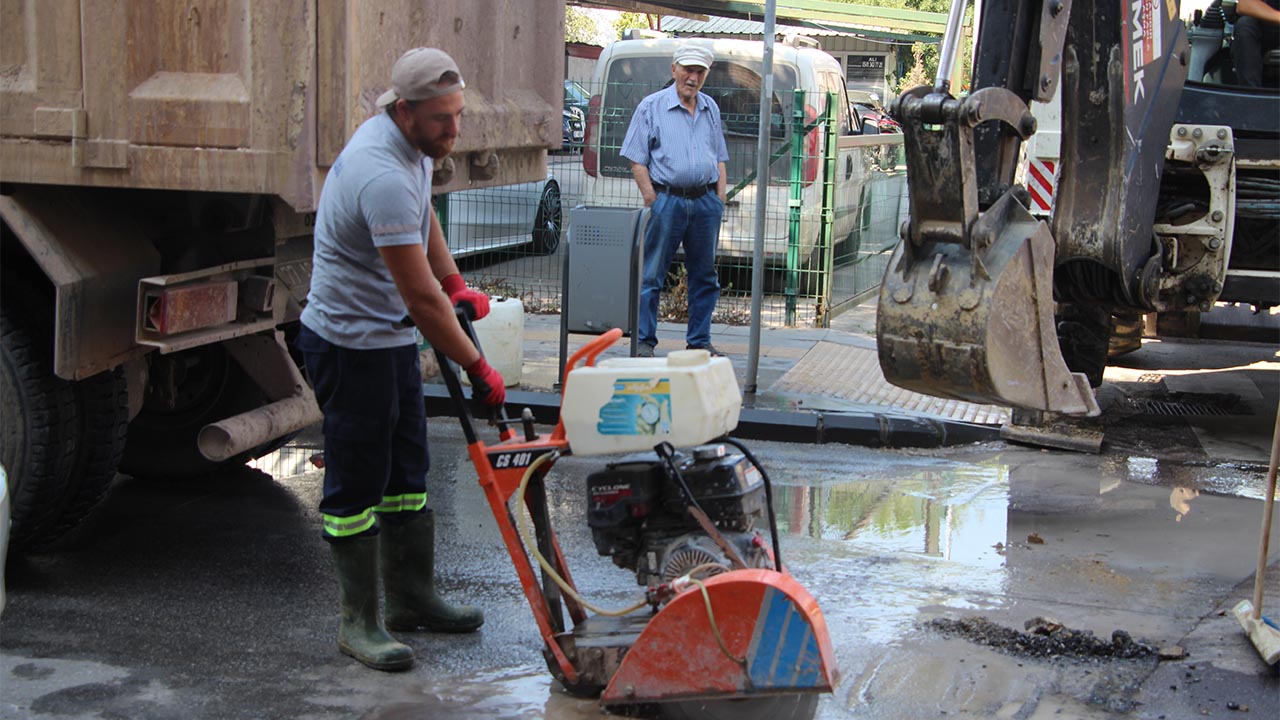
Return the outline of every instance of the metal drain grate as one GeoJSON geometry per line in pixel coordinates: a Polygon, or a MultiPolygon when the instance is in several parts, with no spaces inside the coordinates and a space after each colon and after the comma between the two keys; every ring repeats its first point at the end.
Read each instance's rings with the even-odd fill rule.
{"type": "Polygon", "coordinates": [[[1151,383],[1157,383],[1162,381],[1164,377],[1164,374],[1154,373],[1144,373],[1138,378],[1138,382],[1151,383]]]}
{"type": "Polygon", "coordinates": [[[1130,401],[1139,414],[1166,416],[1229,416],[1235,414],[1222,407],[1210,404],[1167,401],[1145,399],[1130,401]]]}

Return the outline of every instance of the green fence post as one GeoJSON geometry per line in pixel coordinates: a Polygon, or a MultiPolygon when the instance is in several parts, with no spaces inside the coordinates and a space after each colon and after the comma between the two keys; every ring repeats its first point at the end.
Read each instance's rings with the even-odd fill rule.
{"type": "Polygon", "coordinates": [[[448,210],[449,203],[448,198],[448,193],[436,195],[432,198],[432,205],[443,233],[446,238],[448,237],[449,211],[448,210]]]}
{"type": "Polygon", "coordinates": [[[805,142],[805,94],[803,90],[796,90],[794,94],[794,104],[792,130],[792,150],[790,183],[788,239],[785,263],[785,278],[784,285],[785,307],[784,325],[791,326],[795,324],[799,258],[801,215],[803,196],[803,185],[805,142]]]}
{"type": "Polygon", "coordinates": [[[818,282],[812,285],[818,288],[817,307],[815,320],[818,327],[829,327],[831,286],[833,279],[833,264],[834,242],[833,233],[835,210],[835,184],[838,179],[838,167],[837,94],[828,92],[826,96],[824,163],[823,193],[819,251],[822,257],[817,267],[809,270],[819,273],[818,282]]]}

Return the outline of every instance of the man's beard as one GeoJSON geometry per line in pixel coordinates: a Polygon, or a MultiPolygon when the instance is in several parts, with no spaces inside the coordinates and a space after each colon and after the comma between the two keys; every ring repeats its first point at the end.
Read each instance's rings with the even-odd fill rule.
{"type": "Polygon", "coordinates": [[[425,140],[419,145],[419,149],[425,154],[435,160],[439,160],[444,158],[451,154],[454,139],[446,140],[425,140]]]}

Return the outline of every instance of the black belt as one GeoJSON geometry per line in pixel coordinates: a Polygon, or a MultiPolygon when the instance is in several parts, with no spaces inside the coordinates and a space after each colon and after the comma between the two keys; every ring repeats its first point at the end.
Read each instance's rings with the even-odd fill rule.
{"type": "Polygon", "coordinates": [[[711,184],[686,188],[679,188],[657,183],[653,183],[653,187],[656,192],[669,194],[690,199],[695,199],[701,197],[709,192],[715,192],[716,184],[711,184]]]}

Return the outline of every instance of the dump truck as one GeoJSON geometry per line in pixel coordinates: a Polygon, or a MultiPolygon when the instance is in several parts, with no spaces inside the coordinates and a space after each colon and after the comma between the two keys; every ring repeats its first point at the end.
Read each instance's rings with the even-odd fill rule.
{"type": "Polygon", "coordinates": [[[117,472],[166,480],[196,477],[269,451],[321,416],[288,343],[309,288],[314,213],[326,172],[355,128],[373,114],[398,55],[414,46],[442,47],[458,61],[467,83],[467,111],[453,156],[435,165],[434,192],[539,180],[546,176],[546,152],[561,143],[564,0],[467,0],[192,0],[187,2],[88,0],[0,1],[0,337],[0,458],[11,482],[13,546],[30,548],[50,542],[78,523],[100,501],[117,472]]]}
{"type": "Polygon", "coordinates": [[[895,385],[938,396],[1007,405],[1029,425],[1049,424],[1056,415],[1098,415],[1094,390],[1102,381],[1116,320],[1148,315],[1195,317],[1222,302],[1244,303],[1261,312],[1280,304],[1280,56],[1264,55],[1263,87],[1239,87],[1204,69],[1231,60],[1221,27],[1228,0],[1218,2],[1217,34],[1210,38],[1201,15],[1193,24],[1200,37],[1192,48],[1176,2],[1153,0],[1030,0],[981,6],[970,93],[954,92],[947,79],[959,47],[965,1],[955,0],[935,84],[911,89],[895,100],[891,113],[903,125],[911,213],[882,283],[877,319],[878,353],[883,374],[895,385]],[[1045,186],[1027,188],[1015,182],[1020,146],[1039,130],[1029,102],[1049,103],[1060,93],[1060,149],[1051,203],[1041,202],[1041,219],[1031,212],[1045,186]]]}

